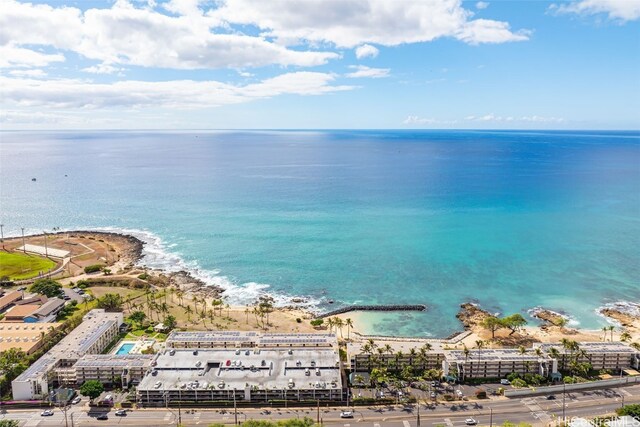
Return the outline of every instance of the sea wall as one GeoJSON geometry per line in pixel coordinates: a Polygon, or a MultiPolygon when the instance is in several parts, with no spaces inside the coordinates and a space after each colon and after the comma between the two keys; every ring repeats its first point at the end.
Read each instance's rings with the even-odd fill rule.
{"type": "Polygon", "coordinates": [[[353,311],[383,311],[387,312],[398,311],[424,311],[427,309],[426,305],[420,304],[414,305],[353,305],[344,307],[322,314],[318,315],[317,318],[323,318],[345,313],[353,311]]]}

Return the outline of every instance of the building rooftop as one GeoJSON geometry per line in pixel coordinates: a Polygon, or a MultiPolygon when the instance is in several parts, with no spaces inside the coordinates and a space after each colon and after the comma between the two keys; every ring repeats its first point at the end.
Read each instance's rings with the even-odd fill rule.
{"type": "Polygon", "coordinates": [[[18,291],[13,291],[8,293],[1,297],[0,298],[0,311],[4,310],[5,308],[14,303],[22,298],[22,292],[18,291]]]}
{"type": "Polygon", "coordinates": [[[248,346],[256,346],[264,348],[288,346],[295,347],[303,347],[330,346],[337,345],[337,340],[336,335],[327,333],[321,334],[267,333],[263,334],[255,331],[208,331],[204,332],[192,331],[172,331],[167,339],[167,344],[170,346],[175,343],[181,342],[192,343],[208,343],[212,345],[221,344],[231,344],[237,347],[248,346]]]}
{"type": "Polygon", "coordinates": [[[43,334],[49,334],[52,328],[56,329],[62,324],[58,323],[26,323],[4,322],[0,322],[0,352],[6,351],[10,348],[18,348],[28,353],[35,346],[39,344],[43,334]]]}
{"type": "MultiPolygon", "coordinates": [[[[640,353],[639,351],[620,341],[616,341],[612,342],[579,342],[578,344],[580,349],[585,350],[588,354],[605,353],[624,353],[635,354],[640,353]]],[[[536,343],[533,348],[540,348],[542,351],[547,352],[552,348],[556,348],[561,353],[570,353],[571,351],[564,348],[561,343],[536,343]]]]}
{"type": "Polygon", "coordinates": [[[45,317],[50,315],[63,306],[64,306],[65,302],[63,299],[55,297],[50,299],[42,305],[38,309],[35,314],[40,317],[45,317]]]}
{"type": "Polygon", "coordinates": [[[138,390],[155,389],[174,390],[191,388],[202,389],[213,388],[220,390],[243,390],[248,387],[279,389],[291,388],[302,389],[341,389],[341,376],[339,366],[339,355],[334,348],[320,349],[246,349],[216,349],[182,350],[166,351],[156,358],[155,375],[147,374],[138,386],[138,390]],[[160,387],[155,386],[159,381],[160,387]]]}
{"type": "Polygon", "coordinates": [[[5,322],[9,318],[18,318],[23,319],[21,318],[27,317],[33,314],[39,310],[41,306],[33,304],[27,304],[25,305],[17,305],[10,308],[6,311],[5,316],[5,322]]]}
{"type": "Polygon", "coordinates": [[[462,363],[466,362],[489,361],[538,361],[540,357],[532,353],[523,353],[517,349],[482,349],[481,351],[470,349],[467,355],[463,350],[451,350],[445,352],[445,357],[448,361],[462,363]]]}

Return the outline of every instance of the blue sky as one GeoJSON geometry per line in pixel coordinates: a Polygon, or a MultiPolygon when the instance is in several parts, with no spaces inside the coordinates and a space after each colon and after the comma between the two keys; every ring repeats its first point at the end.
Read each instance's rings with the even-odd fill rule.
{"type": "Polygon", "coordinates": [[[167,128],[171,129],[286,128],[355,128],[640,129],[640,0],[510,1],[404,0],[202,0],[34,1],[0,0],[0,125],[2,129],[96,129],[167,128]]]}

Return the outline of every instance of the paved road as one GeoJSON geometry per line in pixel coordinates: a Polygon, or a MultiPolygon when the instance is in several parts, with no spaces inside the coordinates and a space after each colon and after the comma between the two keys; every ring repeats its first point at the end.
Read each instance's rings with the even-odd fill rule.
{"type": "MultiPolygon", "coordinates": [[[[467,402],[463,404],[442,404],[430,409],[422,404],[420,410],[421,426],[444,425],[448,427],[464,426],[466,418],[473,417],[482,425],[501,424],[505,421],[518,422],[522,421],[537,425],[545,425],[556,419],[562,419],[562,395],[557,395],[556,400],[547,400],[545,396],[517,399],[503,399],[480,402],[467,402]]],[[[320,408],[320,416],[326,426],[357,427],[412,427],[417,426],[417,411],[415,407],[390,406],[386,407],[356,408],[355,418],[348,420],[339,418],[340,408],[320,408]]],[[[612,412],[621,406],[624,398],[624,403],[640,403],[640,385],[616,390],[604,390],[574,393],[567,393],[565,414],[568,418],[578,416],[592,416],[612,412]]],[[[112,410],[107,421],[95,420],[96,413],[89,415],[86,407],[73,406],[68,413],[68,425],[87,427],[94,426],[162,426],[177,425],[178,410],[170,409],[153,409],[130,411],[126,417],[116,417],[112,410]]],[[[40,417],[40,411],[32,410],[9,411],[0,415],[0,419],[5,418],[19,420],[22,426],[31,427],[65,426],[65,420],[62,412],[56,408],[54,417],[40,417]]],[[[234,424],[234,412],[211,409],[182,411],[182,424],[190,426],[205,426],[214,422],[234,424]]],[[[273,409],[269,415],[262,414],[261,409],[239,410],[238,420],[252,419],[282,419],[308,416],[315,419],[317,415],[316,408],[303,409],[273,409]]]]}

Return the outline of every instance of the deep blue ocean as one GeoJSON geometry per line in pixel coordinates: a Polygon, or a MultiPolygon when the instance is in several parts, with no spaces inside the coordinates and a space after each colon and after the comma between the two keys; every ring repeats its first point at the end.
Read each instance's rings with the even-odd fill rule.
{"type": "Polygon", "coordinates": [[[599,306],[620,301],[640,302],[640,132],[359,131],[128,132],[90,132],[0,132],[0,217],[6,235],[18,235],[21,226],[34,233],[58,227],[130,230],[149,242],[145,263],[156,267],[191,268],[207,280],[228,288],[228,298],[237,304],[253,300],[259,292],[273,292],[283,304],[292,296],[304,296],[319,309],[354,303],[425,303],[429,311],[370,317],[369,333],[444,336],[461,328],[454,316],[460,303],[473,300],[489,310],[505,313],[523,312],[539,305],[570,314],[582,327],[599,327],[606,322],[595,313],[599,306]]]}

